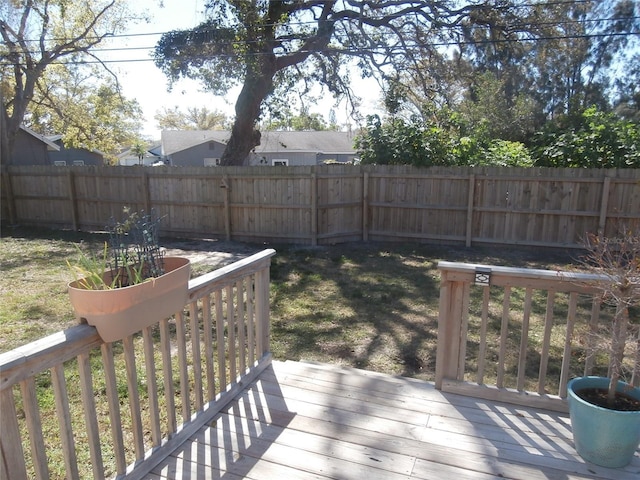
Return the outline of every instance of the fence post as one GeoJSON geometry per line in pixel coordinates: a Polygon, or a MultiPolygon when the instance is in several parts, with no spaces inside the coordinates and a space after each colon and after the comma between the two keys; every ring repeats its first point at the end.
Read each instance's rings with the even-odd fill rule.
{"type": "Polygon", "coordinates": [[[143,195],[144,208],[146,212],[151,212],[151,202],[150,195],[149,180],[149,176],[144,166],[143,165],[141,172],[142,189],[143,195]]]}
{"type": "Polygon", "coordinates": [[[314,171],[311,176],[311,226],[311,240],[312,246],[317,246],[318,242],[318,182],[317,173],[314,171]]]}
{"type": "Polygon", "coordinates": [[[368,215],[369,209],[369,172],[365,171],[363,175],[363,188],[362,211],[362,227],[363,241],[367,242],[368,240],[369,219],[368,215]]]}
{"type": "Polygon", "coordinates": [[[598,226],[598,234],[605,234],[607,215],[609,194],[611,181],[611,177],[607,176],[604,179],[600,206],[600,210],[598,226]]]}
{"type": "Polygon", "coordinates": [[[466,247],[471,247],[472,236],[473,220],[474,200],[475,192],[475,175],[471,174],[469,177],[468,200],[467,212],[466,231],[466,247]]]}
{"type": "Polygon", "coordinates": [[[230,193],[229,180],[228,175],[224,175],[221,183],[220,187],[224,189],[224,217],[225,235],[226,241],[231,241],[231,230],[230,207],[230,193]]]}
{"type": "Polygon", "coordinates": [[[11,180],[8,167],[2,165],[2,179],[4,184],[3,188],[5,192],[9,216],[9,221],[12,225],[17,222],[16,215],[15,199],[14,198],[11,180]]]}
{"type": "Polygon", "coordinates": [[[68,174],[68,178],[69,200],[71,205],[71,209],[73,230],[75,231],[79,231],[78,207],[77,202],[77,196],[75,184],[75,176],[73,171],[69,169],[68,174]]]}

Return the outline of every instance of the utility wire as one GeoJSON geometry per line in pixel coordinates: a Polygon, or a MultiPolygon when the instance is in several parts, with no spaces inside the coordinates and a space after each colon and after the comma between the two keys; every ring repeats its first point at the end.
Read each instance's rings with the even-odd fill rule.
{"type": "MultiPolygon", "coordinates": [[[[415,43],[411,44],[405,44],[404,49],[396,49],[398,53],[408,48],[418,50],[427,46],[432,47],[442,47],[498,44],[528,42],[581,39],[612,37],[633,36],[640,36],[640,32],[613,32],[615,33],[585,34],[540,37],[530,38],[506,39],[499,39],[468,41],[437,42],[426,44],[415,43]]],[[[103,63],[108,64],[121,63],[149,62],[155,60],[151,58],[140,58],[138,59],[86,60],[70,60],[63,62],[52,62],[52,64],[92,64],[103,63]]],[[[334,49],[333,53],[354,54],[363,53],[375,55],[380,54],[393,54],[393,47],[380,47],[376,48],[334,49]]],[[[273,52],[251,52],[253,53],[225,54],[217,54],[211,56],[219,58],[254,57],[256,58],[267,55],[273,55],[273,52]]],[[[119,49],[92,49],[92,52],[101,51],[150,50],[156,48],[155,47],[135,47],[119,49]]],[[[312,50],[295,50],[296,53],[317,53],[312,50]]],[[[0,66],[11,66],[15,63],[5,62],[0,62],[0,66]]],[[[284,51],[281,55],[285,55],[284,51]]]]}
{"type": "MultiPolygon", "coordinates": [[[[600,38],[610,36],[632,36],[640,34],[640,32],[620,32],[608,33],[603,33],[581,34],[571,35],[553,36],[529,38],[508,39],[500,40],[491,40],[472,42],[457,42],[435,43],[431,46],[448,46],[457,45],[463,43],[467,44],[492,43],[514,42],[523,41],[536,41],[583,38],[600,38]]],[[[135,47],[92,48],[91,53],[102,52],[121,52],[141,50],[151,50],[155,49],[155,45],[151,46],[135,47]]],[[[247,45],[260,42],[260,40],[247,40],[235,42],[221,42],[217,44],[220,46],[238,46],[247,45]]],[[[624,18],[611,18],[605,19],[592,20],[599,22],[622,20],[624,18]]],[[[517,24],[518,28],[524,28],[525,26],[540,25],[544,25],[543,24],[517,24]]],[[[553,24],[564,24],[581,23],[579,22],[570,22],[550,22],[553,24]]],[[[132,36],[155,35],[159,34],[132,34],[132,36]]],[[[34,55],[40,52],[34,50],[27,52],[34,55]]],[[[392,35],[388,33],[382,32],[380,36],[392,35]]],[[[632,20],[640,19],[640,17],[631,17],[632,20]]]]}
{"type": "MultiPolygon", "coordinates": [[[[532,22],[509,25],[501,25],[504,27],[515,27],[519,28],[568,24],[580,24],[604,22],[624,20],[637,20],[639,17],[622,17],[570,20],[563,20],[543,22],[532,22]]],[[[572,5],[586,4],[594,1],[592,0],[572,0],[568,1],[562,1],[542,3],[533,3],[518,5],[508,8],[524,8],[545,6],[572,5]]],[[[109,39],[145,36],[157,36],[172,32],[150,32],[148,33],[132,33],[108,35],[109,39]]],[[[287,26],[297,26],[314,25],[318,22],[310,20],[309,21],[287,22],[287,26]]],[[[73,39],[62,37],[58,38],[45,39],[45,41],[65,43],[73,39]]],[[[278,27],[284,25],[279,23],[265,23],[262,27],[278,27]]],[[[25,39],[24,42],[29,43],[39,43],[42,39],[25,39]]],[[[197,25],[190,29],[182,29],[177,31],[197,31],[197,25]]],[[[443,26],[442,29],[452,29],[457,28],[456,26],[443,26]]],[[[87,37],[87,40],[97,39],[99,37],[87,37]]],[[[401,18],[404,14],[399,13],[396,18],[401,18]]],[[[355,18],[367,18],[366,15],[362,15],[355,18]]],[[[394,18],[392,14],[388,18],[394,18]]],[[[508,7],[500,7],[501,9],[508,7]]]]}

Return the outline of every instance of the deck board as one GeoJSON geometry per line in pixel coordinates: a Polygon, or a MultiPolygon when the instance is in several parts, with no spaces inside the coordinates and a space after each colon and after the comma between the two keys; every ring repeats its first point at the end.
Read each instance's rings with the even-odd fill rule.
{"type": "Polygon", "coordinates": [[[631,465],[623,469],[608,469],[585,463],[574,451],[567,415],[439,392],[428,382],[341,367],[295,362],[273,362],[249,388],[244,391],[209,425],[201,429],[185,444],[155,468],[148,479],[333,479],[384,480],[449,478],[482,480],[499,478],[561,480],[596,478],[622,480],[640,478],[640,456],[637,452],[631,465]]]}

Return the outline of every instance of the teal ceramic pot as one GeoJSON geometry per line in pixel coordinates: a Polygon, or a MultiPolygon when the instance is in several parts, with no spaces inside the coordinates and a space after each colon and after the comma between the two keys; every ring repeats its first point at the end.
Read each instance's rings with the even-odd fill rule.
{"type": "MultiPolygon", "coordinates": [[[[630,463],[640,443],[640,412],[615,411],[594,405],[578,397],[575,392],[585,388],[608,388],[609,379],[604,377],[580,377],[570,381],[568,385],[568,398],[571,422],[575,446],[578,453],[585,460],[604,467],[615,468],[622,467],[630,463]]],[[[624,391],[627,395],[640,400],[640,388],[634,388],[623,382],[619,382],[617,391],[624,391]]]]}

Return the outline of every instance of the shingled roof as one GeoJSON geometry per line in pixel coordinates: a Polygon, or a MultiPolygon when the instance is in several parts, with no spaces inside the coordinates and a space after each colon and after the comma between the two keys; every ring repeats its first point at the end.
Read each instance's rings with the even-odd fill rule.
{"type": "MultiPolygon", "coordinates": [[[[254,149],[255,153],[296,152],[314,152],[327,154],[348,153],[354,152],[354,141],[352,133],[333,131],[263,131],[261,138],[261,144],[254,149]]],[[[163,130],[162,135],[162,146],[164,155],[168,155],[211,141],[226,144],[230,137],[230,131],[187,131],[163,130]]]]}

